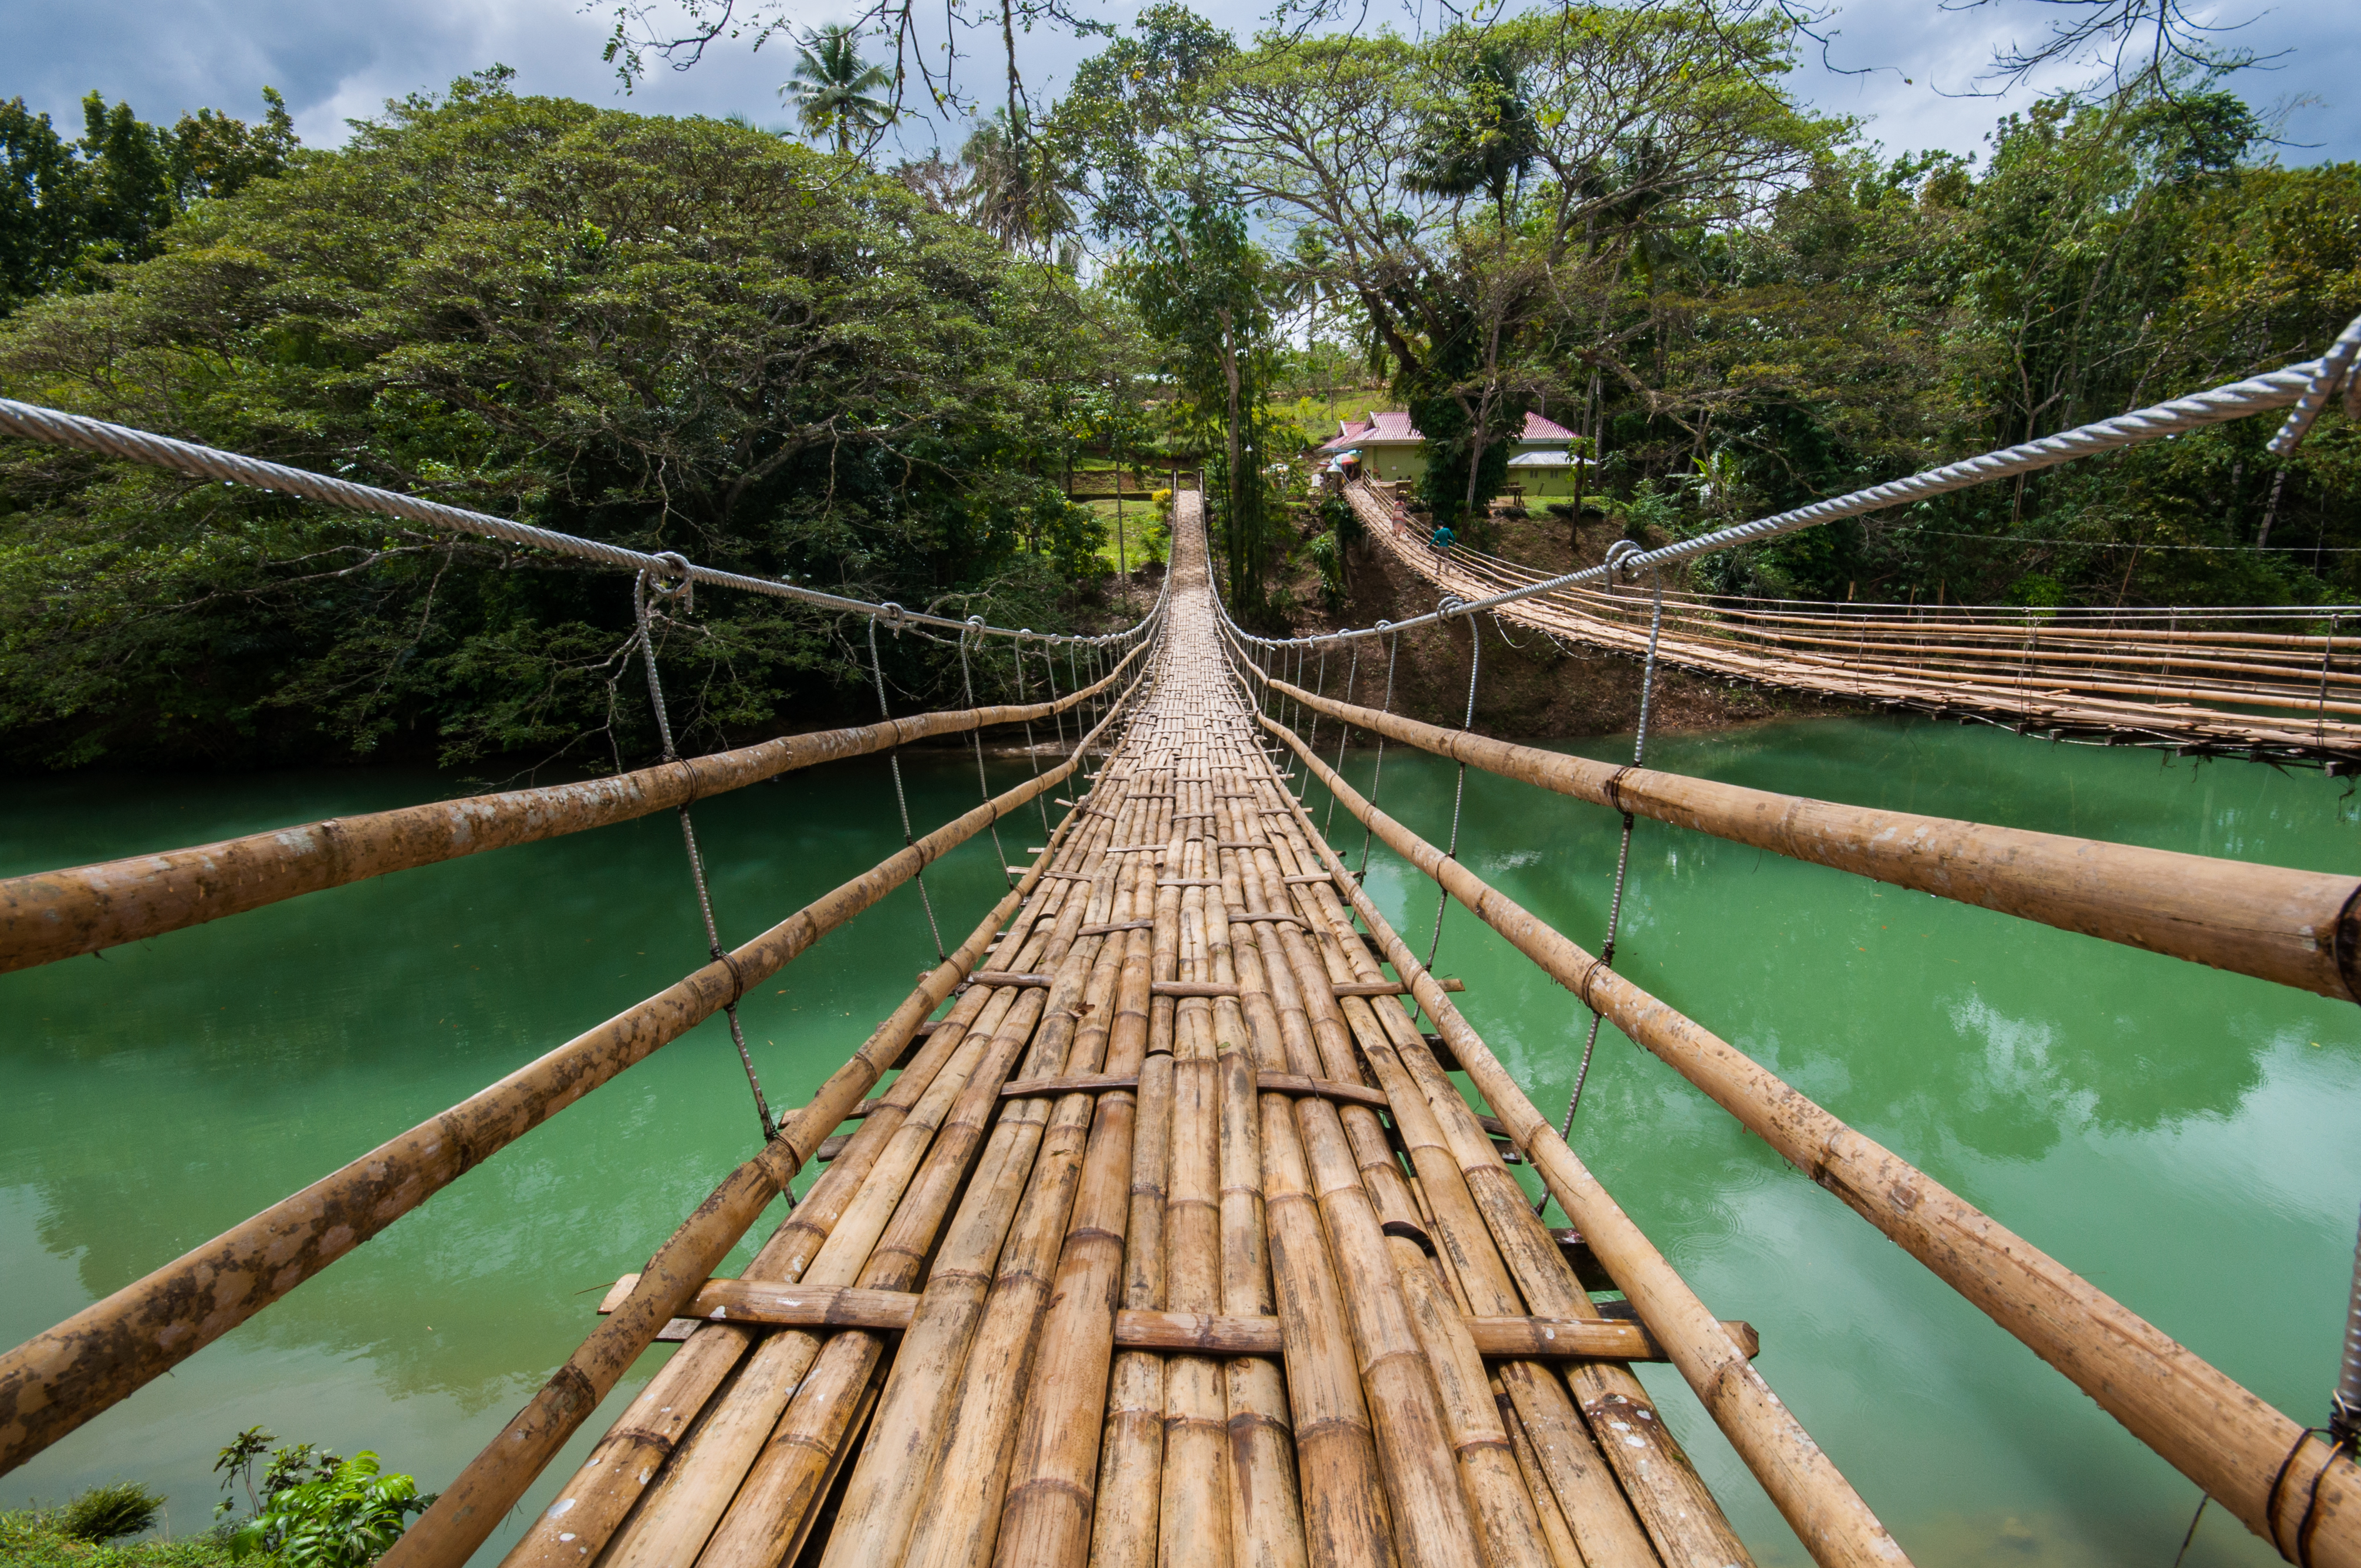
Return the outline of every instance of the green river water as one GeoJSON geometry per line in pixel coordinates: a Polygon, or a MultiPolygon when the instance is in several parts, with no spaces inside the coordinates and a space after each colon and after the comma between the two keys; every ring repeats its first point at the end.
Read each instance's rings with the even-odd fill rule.
{"type": "MultiPolygon", "coordinates": [[[[1619,954],[1623,970],[2301,1420],[2324,1418],[2361,1201],[2361,1012],[2313,997],[1641,823],[1619,954]]],[[[356,885],[94,957],[0,978],[0,1343],[15,1343],[676,978],[704,957],[676,828],[669,816],[356,885]]],[[[599,1290],[646,1255],[754,1143],[757,1128],[735,1056],[718,1019],[673,1045],[468,1175],[333,1269],[0,1482],[0,1507],[132,1475],[168,1491],[176,1534],[208,1521],[213,1453],[243,1426],[384,1457],[431,1489],[445,1485],[588,1331],[599,1290]]],[[[1669,1070],[1606,1031],[1575,1145],[1716,1311],[1759,1326],[1763,1373],[1922,1565],[2170,1564],[2197,1494],[2070,1386],[1669,1070]]],[[[2327,871],[2356,870],[2355,808],[2339,783],[2241,762],[2193,763],[1922,723],[1834,718],[1659,740],[1653,762],[1794,793],[2327,871]]],[[[64,865],[458,793],[456,780],[382,773],[229,778],[58,778],[0,784],[0,875],[64,865]]],[[[796,774],[698,807],[725,938],[739,942],[899,844],[882,761],[796,774]]],[[[749,997],[746,1026],[774,1106],[797,1104],[902,996],[934,950],[906,888],[749,997]]],[[[1617,818],[1603,809],[1471,773],[1460,852],[1484,877],[1594,948],[1604,920],[1617,818]]],[[[1587,1014],[1462,910],[1453,912],[1437,968],[1466,978],[1466,1011],[1546,1113],[1563,1110],[1587,1014]]],[[[1669,1367],[1642,1374],[1763,1563],[1803,1563],[1803,1552],[1669,1367]]],[[[1385,756],[1381,803],[1438,839],[1451,814],[1452,768],[1396,747],[1385,756]]],[[[1001,888],[987,839],[929,874],[947,935],[972,927],[1001,888]]],[[[939,753],[908,760],[913,817],[936,822],[975,801],[973,763],[939,753]]],[[[1423,946],[1435,894],[1379,849],[1368,882],[1385,911],[1423,946]]],[[[2275,1562],[2231,1519],[2209,1510],[2191,1564],[2275,1562]]],[[[538,1507],[664,1352],[646,1358],[526,1501],[538,1507]]],[[[1004,837],[1012,857],[1041,840],[1038,820],[1004,837]]],[[[1356,751],[1346,772],[1365,790],[1376,759],[1356,751]]],[[[521,1512],[478,1558],[495,1562],[521,1512]]],[[[1618,758],[1629,739],[1579,748],[1618,758]]]]}

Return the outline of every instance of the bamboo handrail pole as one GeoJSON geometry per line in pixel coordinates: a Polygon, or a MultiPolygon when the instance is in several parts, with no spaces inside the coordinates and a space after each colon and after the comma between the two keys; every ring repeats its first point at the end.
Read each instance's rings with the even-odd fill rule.
{"type": "MultiPolygon", "coordinates": [[[[955,847],[1065,776],[1054,770],[972,809],[801,910],[735,951],[647,999],[0,1357],[0,1473],[4,1473],[237,1325],[519,1136],[701,1022],[748,987],[767,978],[955,847]]],[[[857,1056],[833,1076],[768,1157],[784,1184],[889,1064],[857,1056]],[[803,1141],[819,1114],[829,1118],[803,1141]]]]}
{"type": "MultiPolygon", "coordinates": [[[[1261,1092],[1259,1098],[1264,1205],[1273,1281],[1295,1437],[1307,1549],[1312,1564],[1379,1568],[1396,1562],[1372,1425],[1356,1366],[1334,1263],[1327,1245],[1290,1102],[1281,1093],[1261,1092]]],[[[1249,927],[1233,945],[1242,1010],[1257,1063],[1284,1067],[1289,1060],[1281,1020],[1267,976],[1272,965],[1257,946],[1268,927],[1249,927]]],[[[1254,905],[1242,882],[1246,861],[1233,861],[1243,900],[1254,905]]]]}
{"type": "MultiPolygon", "coordinates": [[[[998,1104],[998,1090],[1013,1071],[1054,1072],[1062,1065],[1072,1012],[1091,954],[1073,940],[1091,910],[1069,882],[1060,884],[1059,914],[1047,934],[1035,927],[1022,952],[1057,975],[1051,991],[1023,990],[996,1031],[983,1065],[965,1085],[886,1233],[869,1254],[858,1282],[864,1288],[909,1290],[932,1258],[945,1288],[933,1291],[926,1327],[916,1330],[920,1354],[965,1340],[1048,1118],[1039,1100],[998,1104]],[[950,1207],[962,1184],[968,1191],[954,1214],[950,1207]],[[1055,1008],[1058,1026],[1040,1026],[1055,1008]]],[[[707,1568],[771,1568],[806,1530],[844,1452],[854,1410],[881,1370],[886,1340],[879,1333],[855,1331],[829,1337],[697,1561],[707,1568]]],[[[1097,817],[1076,813],[1083,827],[1053,849],[1047,863],[1072,865],[1089,874],[1106,829],[1097,817]]]]}
{"type": "MultiPolygon", "coordinates": [[[[1224,1364],[1224,1394],[1229,1415],[1226,1445],[1234,1470],[1231,1486],[1234,1562],[1254,1568],[1302,1568],[1308,1564],[1292,1431],[1282,1369],[1268,1360],[1240,1358],[1224,1364]]],[[[1213,1003],[1218,1102],[1221,1302],[1225,1315],[1275,1318],[1263,1200],[1259,1100],[1253,1035],[1235,995],[1213,1003]]],[[[1216,851],[1223,866],[1221,896],[1206,903],[1211,978],[1235,985],[1239,978],[1228,915],[1231,893],[1240,886],[1235,851],[1216,851]]]]}
{"type": "MultiPolygon", "coordinates": [[[[1321,846],[1356,908],[1428,1013],[1443,1027],[1462,1064],[1619,1285],[1806,1547],[1824,1567],[1904,1563],[1902,1550],[1752,1365],[1738,1344],[1557,1136],[1356,883],[1351,883],[1333,850],[1321,846]]],[[[1297,742],[1298,755],[1354,814],[1411,839],[1297,742]]],[[[1432,854],[1434,869],[1460,869],[1432,854]]]]}
{"type": "Polygon", "coordinates": [[[2361,1000],[2361,879],[1828,802],[1553,753],[1320,698],[1280,686],[1320,710],[1413,746],[1561,794],[1896,885],[2345,1000],[2361,1000]]]}
{"type": "MultiPolygon", "coordinates": [[[[599,779],[319,821],[201,846],[0,880],[0,972],[28,968],[202,924],[292,897],[487,850],[550,839],[643,817],[820,763],[887,750],[928,737],[1042,717],[1089,697],[1084,691],[1052,704],[994,707],[916,716],[873,725],[804,734],[599,779]]],[[[1099,684],[1115,681],[1139,649],[1099,684]]]]}
{"type": "MultiPolygon", "coordinates": [[[[662,1248],[628,1301],[590,1335],[534,1398],[390,1549],[385,1561],[392,1568],[455,1568],[477,1549],[550,1459],[768,1203],[891,1063],[855,1054],[766,1149],[726,1182],[662,1248]]],[[[1071,775],[1083,751],[1079,746],[1071,758],[920,839],[884,863],[903,871],[894,883],[873,887],[884,867],[842,887],[815,908],[862,900],[836,916],[840,924],[958,842],[1071,775]]],[[[919,982],[937,1005],[980,959],[985,938],[981,931],[919,982]]],[[[806,917],[800,915],[734,955],[741,970],[763,979],[779,965],[759,970],[748,955],[806,917]]],[[[1041,878],[1037,865],[1007,896],[1019,908],[1041,878]]],[[[1098,730],[1115,723],[1126,706],[1118,702],[1098,730]]],[[[723,997],[715,995],[704,1014],[719,1009],[723,997]]]]}
{"type": "MultiPolygon", "coordinates": [[[[503,1560],[502,1568],[577,1568],[583,1555],[600,1552],[666,1461],[676,1452],[687,1426],[754,1342],[752,1332],[727,1322],[708,1322],[660,1370],[503,1560]]],[[[993,993],[974,990],[957,999],[950,1014],[879,1100],[841,1156],[831,1164],[745,1269],[744,1278],[796,1284],[909,1111],[964,1042],[966,1027],[993,993]]],[[[919,1016],[933,1008],[928,993],[921,988],[875,1031],[881,1047],[872,1057],[892,1058],[919,1016]]],[[[987,939],[1015,906],[1013,894],[981,925],[974,938],[987,939]]]]}

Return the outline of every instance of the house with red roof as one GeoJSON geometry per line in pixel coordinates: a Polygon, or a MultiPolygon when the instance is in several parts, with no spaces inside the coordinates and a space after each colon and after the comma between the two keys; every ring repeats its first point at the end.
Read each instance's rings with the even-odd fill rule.
{"type": "MultiPolygon", "coordinates": [[[[1383,481],[1417,480],[1427,468],[1426,442],[1405,411],[1374,411],[1365,419],[1341,421],[1339,433],[1316,450],[1335,464],[1351,455],[1361,476],[1383,481]]],[[[1575,464],[1580,460],[1572,452],[1576,432],[1530,411],[1522,429],[1513,440],[1508,481],[1528,498],[1554,498],[1574,494],[1575,464]]]]}

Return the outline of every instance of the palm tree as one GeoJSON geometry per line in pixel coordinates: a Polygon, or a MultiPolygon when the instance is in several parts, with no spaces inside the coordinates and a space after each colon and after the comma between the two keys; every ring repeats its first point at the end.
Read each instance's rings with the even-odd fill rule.
{"type": "Polygon", "coordinates": [[[862,59],[858,49],[859,32],[851,25],[829,24],[807,35],[791,80],[780,88],[782,98],[795,103],[804,133],[815,138],[832,137],[838,153],[850,154],[856,133],[873,133],[897,118],[893,104],[871,95],[894,84],[892,73],[862,59]]]}
{"type": "Polygon", "coordinates": [[[1003,110],[973,130],[961,150],[961,159],[968,170],[967,197],[970,219],[995,237],[1009,250],[1030,255],[1045,254],[1059,236],[1071,232],[1078,219],[1068,195],[1081,189],[1077,180],[1039,136],[1031,133],[1021,114],[1014,120],[1003,110]]]}

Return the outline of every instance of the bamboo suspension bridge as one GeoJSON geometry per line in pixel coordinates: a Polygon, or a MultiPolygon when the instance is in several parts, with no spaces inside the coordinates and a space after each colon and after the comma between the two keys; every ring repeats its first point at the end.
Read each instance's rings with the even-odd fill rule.
{"type": "MultiPolygon", "coordinates": [[[[1108,639],[1038,638],[602,545],[19,404],[0,403],[0,430],[597,560],[632,573],[652,699],[664,719],[648,619],[694,584],[783,595],[867,620],[884,628],[1002,640],[1066,690],[676,759],[615,777],[351,817],[0,883],[0,969],[53,962],[396,871],[675,810],[699,892],[711,963],[0,1357],[0,1471],[16,1466],[286,1295],[526,1132],[718,1013],[907,883],[924,899],[940,958],[851,1058],[780,1119],[747,1066],[763,1139],[641,1268],[620,1276],[586,1340],[385,1557],[394,1568],[455,1568],[470,1559],[652,1343],[682,1341],[506,1554],[510,1568],[779,1568],[785,1564],[1521,1564],[1539,1568],[1724,1568],[1751,1559],[1631,1365],[1669,1362],[1818,1563],[1903,1564],[1906,1554],[1754,1365],[1783,1329],[1720,1319],[1594,1178],[1561,1130],[1534,1104],[1461,1010],[1462,989],[1387,922],[1305,807],[1313,784],[1426,877],[1454,900],[2017,1338],[2290,1562],[2361,1568],[2361,1276],[2343,1372],[2320,1430],[2272,1408],[2055,1259],[1614,970],[1613,930],[1595,955],[1489,887],[1454,855],[1348,785],[1320,739],[1363,733],[1622,812],[1641,816],[2013,916],[2348,1001],[2361,1000],[2361,880],[1778,795],[1647,769],[1613,767],[1433,725],[1302,684],[1303,652],[1230,624],[1211,590],[1198,498],[1180,497],[1165,594],[1140,623],[1108,639]],[[690,817],[696,801],[796,769],[995,726],[1050,725],[1056,762],[924,834],[902,812],[903,848],[741,946],[722,946],[690,817]],[[927,894],[925,869],[955,847],[1054,804],[1063,813],[994,906],[961,937],[927,894]],[[795,1178],[823,1168],[737,1278],[715,1271],[795,1178]],[[1574,1228],[1549,1230],[1509,1161],[1528,1166],[1574,1228]]],[[[2360,323],[2330,356],[2234,388],[2237,413],[2294,406],[2293,436],[2350,378],[2360,323]]],[[[1523,582],[1437,613],[1592,614],[1547,597],[1586,584],[1523,582]]],[[[1649,630],[1628,646],[1654,663],[1691,656],[1652,596],[1649,630]]],[[[1618,552],[1617,574],[1664,565],[1635,546],[1618,552]]]]}

